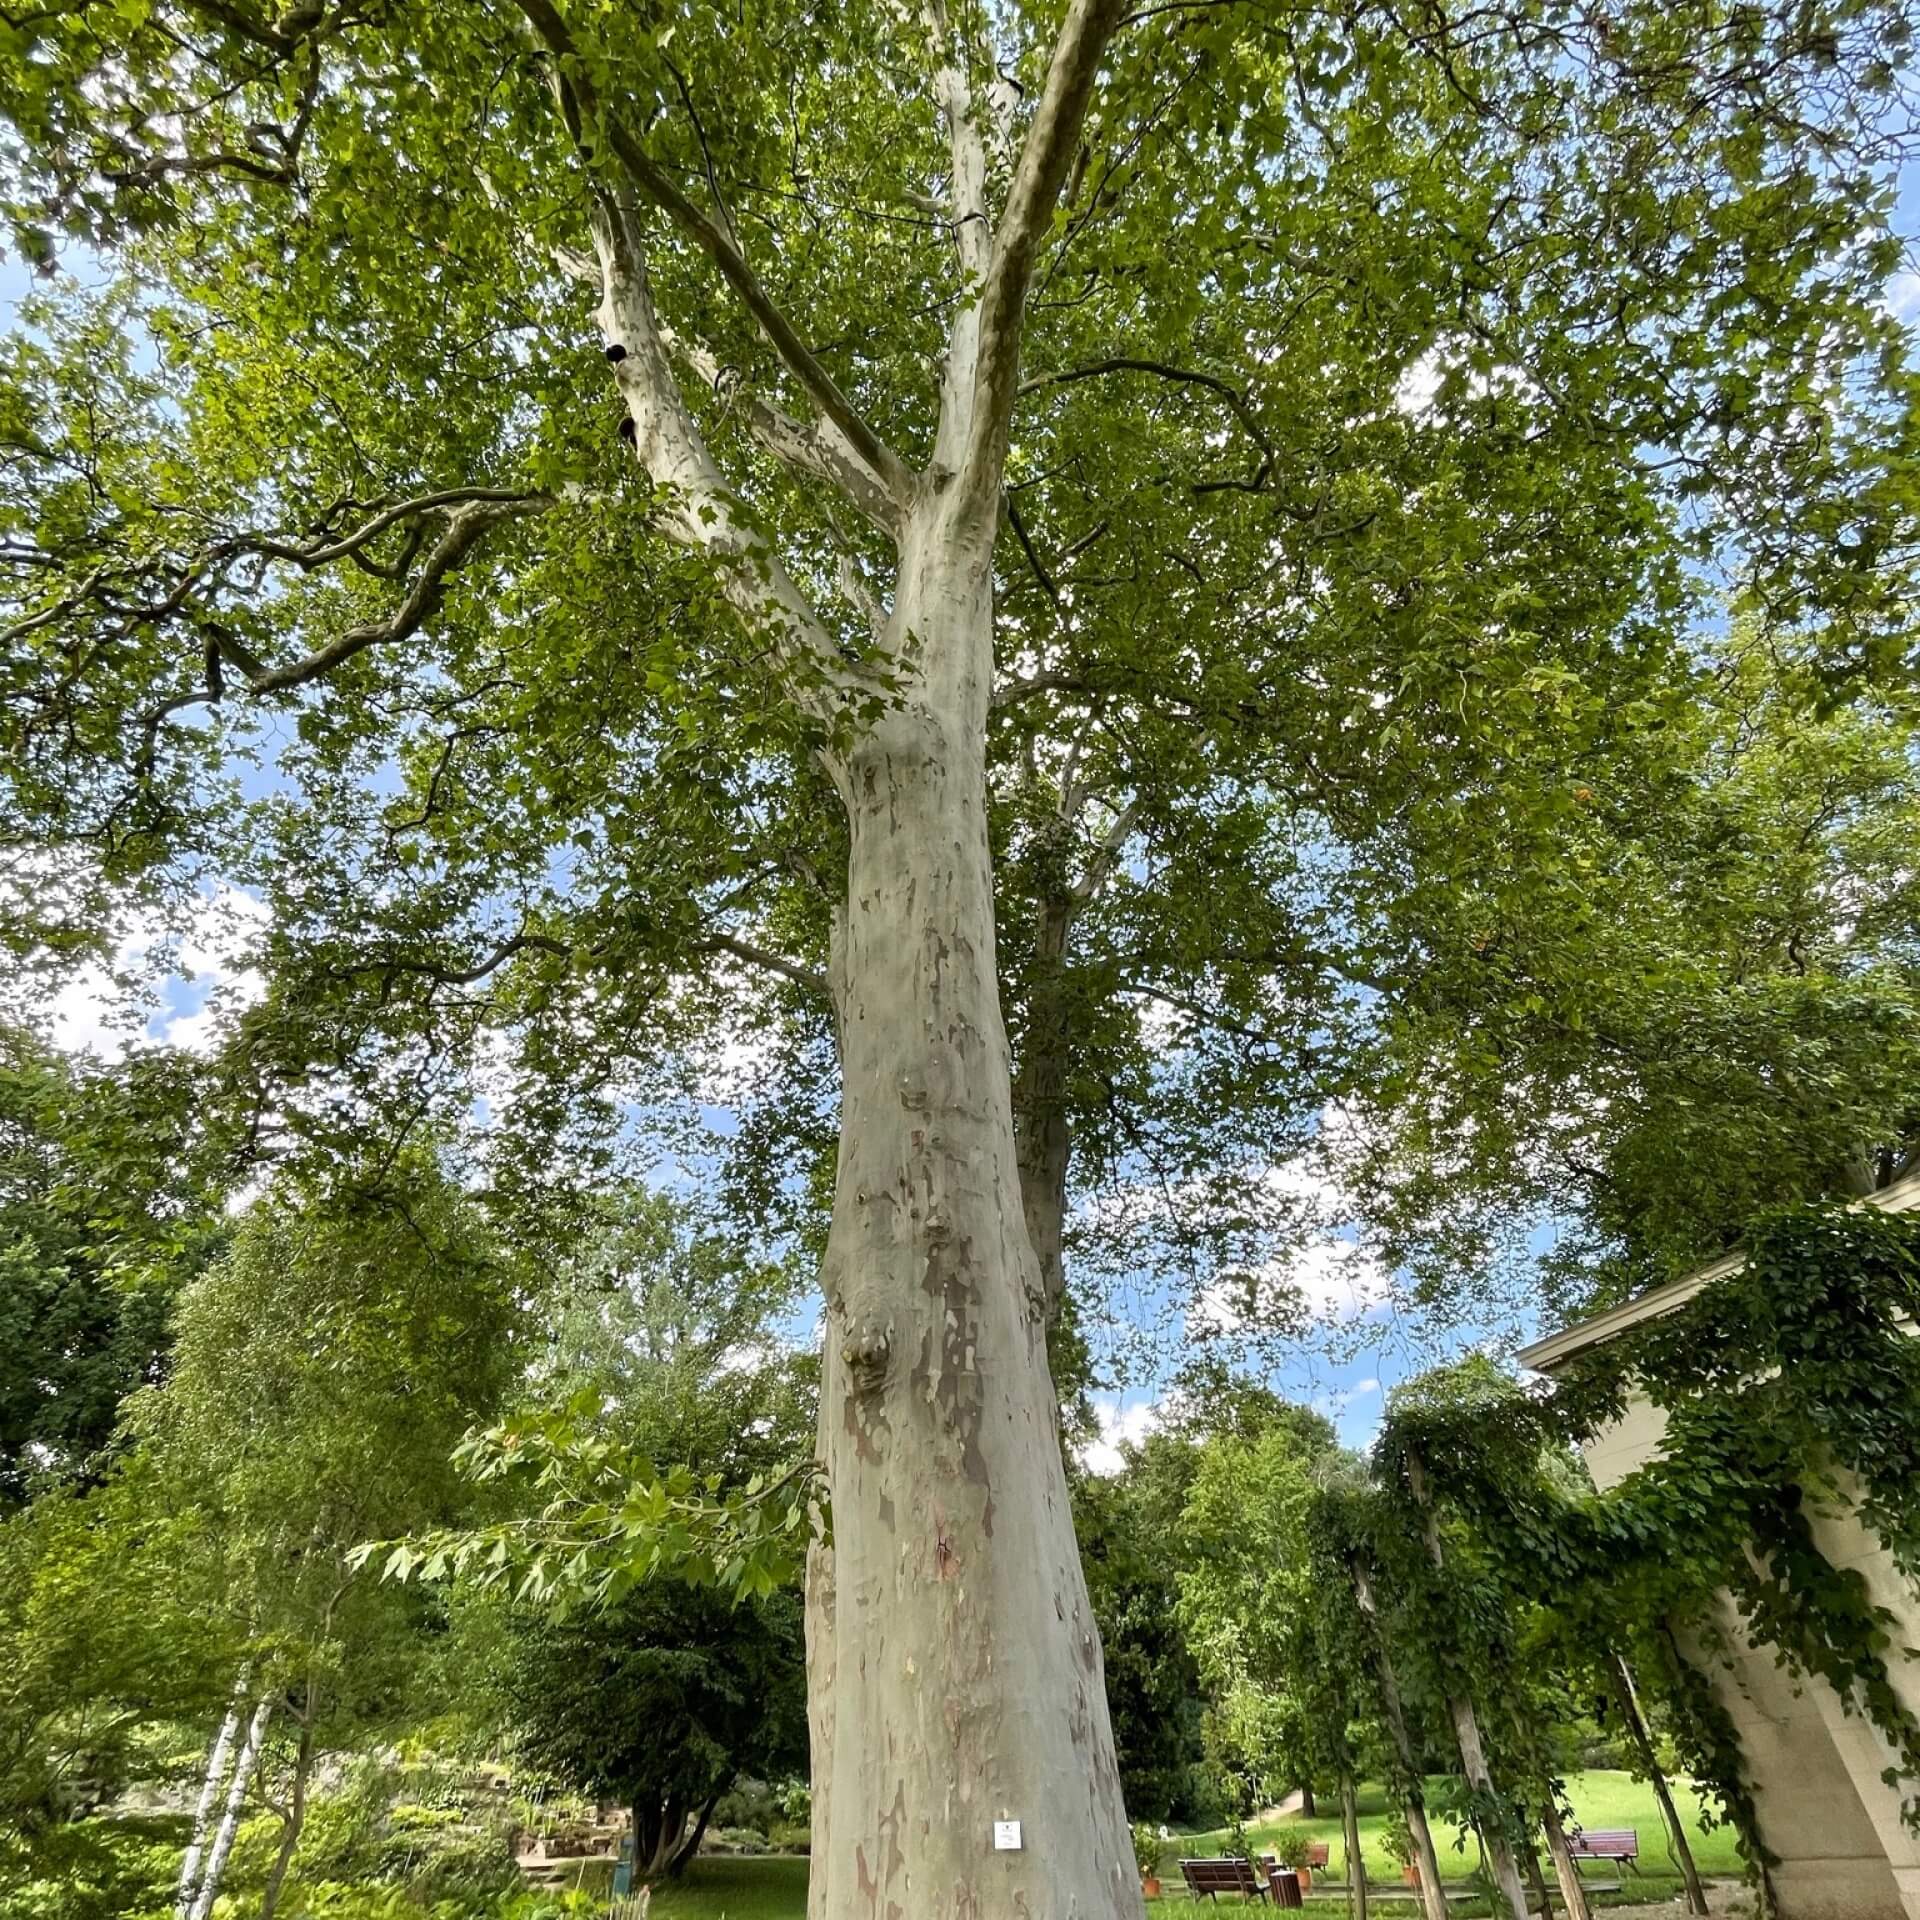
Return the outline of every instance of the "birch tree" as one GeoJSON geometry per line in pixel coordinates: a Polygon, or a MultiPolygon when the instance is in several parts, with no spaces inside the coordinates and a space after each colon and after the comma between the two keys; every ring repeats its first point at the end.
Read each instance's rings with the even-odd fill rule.
{"type": "MultiPolygon", "coordinates": [[[[177,885],[247,828],[274,856],[277,972],[300,987],[251,1024],[232,1074],[295,1083],[262,1124],[347,1135],[448,1081],[469,995],[519,1007],[564,1096],[631,1067],[666,981],[753,968],[829,1007],[835,1124],[820,1443],[836,1525],[810,1576],[817,1913],[1138,1912],[1094,1632],[1071,1534],[1045,1338],[1060,1277],[1072,1068],[1101,1035],[1046,996],[1092,902],[1160,848],[1237,845],[1197,831],[1232,788],[1248,861],[1275,781],[1353,834],[1394,818],[1406,765],[1556,711],[1577,744],[1625,690],[1659,681],[1694,612],[1690,568],[1739,538],[1749,587],[1779,620],[1837,608],[1836,647],[1884,670],[1910,518],[1899,332],[1879,298],[1896,256],[1878,186],[1897,156],[1906,25],[1891,5],[1728,13],[1710,4],[1484,12],[1071,3],[1062,12],[855,4],[734,14],[519,1],[469,7],[58,5],[8,25],[1,81],[17,246],[45,265],[77,234],[126,270],[99,298],[57,294],[11,347],[9,795],[40,841],[84,850],[125,884],[177,885]],[[996,879],[1036,875],[1017,1078],[1003,999],[996,879]],[[768,872],[816,880],[826,964],[785,945],[797,913],[768,872]],[[475,763],[503,776],[464,838],[435,831],[475,763]],[[246,754],[331,803],[312,813],[228,776],[246,754]],[[380,827],[349,849],[350,793],[380,827]],[[1012,793],[1033,829],[1008,846],[1012,793]]],[[[1211,962],[1149,912],[1122,976],[1186,999],[1211,962]]],[[[1525,764],[1531,845],[1550,844],[1562,776],[1525,764]]],[[[1327,989],[1299,1032],[1327,1033],[1344,973],[1314,958],[1300,976],[1327,989]]],[[[1239,949],[1244,992],[1311,941],[1239,949]]],[[[1474,811],[1471,752],[1421,804],[1474,811]]],[[[1077,1110],[1127,1111],[1113,1078],[1077,1110]]]]}

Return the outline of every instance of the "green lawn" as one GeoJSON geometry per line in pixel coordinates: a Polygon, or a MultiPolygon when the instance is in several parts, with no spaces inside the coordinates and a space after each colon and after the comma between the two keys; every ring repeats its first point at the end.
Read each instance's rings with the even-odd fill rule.
{"type": "MultiPolygon", "coordinates": [[[[652,1907],[653,1920],[804,1920],[808,1862],[795,1856],[705,1856],[694,1862],[683,1882],[657,1884],[652,1907]]],[[[1651,1791],[1619,1772],[1595,1772],[1571,1777],[1569,1792],[1581,1823],[1594,1827],[1635,1827],[1645,1850],[1641,1874],[1626,1878],[1628,1891],[1658,1898],[1677,1888],[1677,1875],[1667,1859],[1664,1832],[1651,1791]]],[[[137,1898],[131,1880],[109,1910],[163,1912],[177,1863],[176,1822],[166,1823],[165,1837],[139,1822],[86,1822],[66,1831],[70,1844],[109,1834],[118,1852],[132,1848],[139,1865],[152,1867],[151,1899],[137,1898]]],[[[1379,1843],[1390,1816],[1384,1793],[1371,1787],[1362,1795],[1362,1824],[1370,1877],[1384,1881],[1400,1878],[1379,1843]]],[[[1256,1825],[1250,1834],[1257,1845],[1270,1845],[1282,1830],[1300,1832],[1331,1842],[1335,1872],[1345,1867],[1339,1820],[1337,1812],[1256,1825]]],[[[1225,1835],[1219,1833],[1186,1833],[1168,1842],[1163,1901],[1191,1906],[1178,1875],[1177,1858],[1218,1853],[1225,1835]]],[[[1707,1875],[1737,1875],[1740,1865],[1729,1833],[1695,1834],[1696,1860],[1707,1875]]],[[[1471,1874],[1477,1854],[1454,1851],[1448,1828],[1435,1832],[1447,1877],[1471,1874]]],[[[587,1887],[604,1890],[610,1869],[600,1864],[587,1869],[587,1887]]],[[[1418,1908],[1411,1902],[1388,1909],[1396,1920],[1418,1920],[1418,1908]]],[[[9,1915],[27,1910],[11,1904],[0,1885],[0,1907],[9,1915]]],[[[1335,1901],[1314,1901],[1328,1920],[1335,1920],[1335,1901]]],[[[1683,1812],[1692,1808],[1692,1795],[1678,1793],[1683,1812]]],[[[496,1910],[489,1900],[475,1905],[475,1913],[496,1910]]]]}
{"type": "Polygon", "coordinates": [[[735,1857],[709,1856],[694,1860],[682,1882],[656,1884],[651,1907],[652,1920],[804,1920],[808,1863],[802,1857],[735,1857]]]}
{"type": "MultiPolygon", "coordinates": [[[[1666,1831],[1650,1787],[1614,1770],[1570,1775],[1567,1787],[1578,1822],[1588,1828],[1636,1828],[1643,1850],[1637,1874],[1623,1875],[1627,1888],[1659,1897],[1678,1885],[1678,1871],[1668,1858],[1666,1831]]],[[[1362,1849],[1371,1879],[1397,1881],[1402,1876],[1381,1843],[1392,1813],[1382,1789],[1367,1786],[1361,1794],[1362,1849]]],[[[1256,1846],[1271,1846],[1282,1831],[1299,1832],[1331,1843],[1333,1872],[1344,1874],[1344,1843],[1337,1803],[1330,1810],[1323,1800],[1320,1816],[1311,1820],[1297,1816],[1248,1828],[1256,1846]]],[[[1708,1832],[1695,1826],[1690,1838],[1696,1862],[1703,1874],[1737,1876],[1742,1869],[1730,1830],[1708,1832]]],[[[1165,1897],[1185,1900],[1176,1862],[1180,1855],[1217,1851],[1225,1835],[1218,1833],[1177,1835],[1168,1848],[1165,1897]]],[[[1435,1838],[1444,1878],[1469,1877],[1477,1865],[1478,1853],[1470,1838],[1464,1851],[1455,1850],[1453,1830],[1436,1822],[1435,1838]]],[[[1673,1790],[1684,1819],[1696,1806],[1690,1787],[1677,1781],[1673,1790]]],[[[1604,1876],[1598,1863],[1588,1870],[1598,1879],[1604,1876]]]]}
{"type": "MultiPolygon", "coordinates": [[[[806,1860],[792,1857],[708,1857],[695,1861],[683,1883],[657,1885],[652,1910],[655,1920],[804,1920],[806,1860]]],[[[1667,1858],[1665,1833],[1651,1789],[1620,1772],[1593,1772],[1570,1777],[1568,1791],[1580,1821],[1590,1827],[1636,1827],[1644,1849],[1640,1874],[1625,1876],[1628,1889],[1658,1898],[1677,1887],[1679,1877],[1667,1858]]],[[[1383,1792],[1369,1787],[1361,1796],[1364,1846],[1371,1878],[1396,1880],[1400,1877],[1379,1843],[1390,1814],[1383,1792]]],[[[1298,1817],[1249,1829],[1257,1844],[1268,1845],[1283,1828],[1331,1841],[1336,1872],[1344,1857],[1337,1810],[1310,1821],[1298,1817]]],[[[1170,1844],[1162,1904],[1192,1905],[1178,1879],[1177,1857],[1217,1851],[1223,1835],[1178,1835],[1170,1844]]],[[[1696,1860],[1705,1875],[1737,1875],[1740,1867],[1730,1834],[1723,1831],[1693,1834],[1696,1860]]],[[[1471,1874],[1477,1857],[1470,1842],[1465,1854],[1453,1850],[1450,1831],[1442,1826],[1435,1834],[1447,1876],[1471,1874]]],[[[1675,1788],[1684,1815],[1693,1805],[1691,1792],[1675,1788]]],[[[1397,1911],[1407,1920],[1418,1920],[1418,1907],[1410,1902],[1397,1911]]]]}

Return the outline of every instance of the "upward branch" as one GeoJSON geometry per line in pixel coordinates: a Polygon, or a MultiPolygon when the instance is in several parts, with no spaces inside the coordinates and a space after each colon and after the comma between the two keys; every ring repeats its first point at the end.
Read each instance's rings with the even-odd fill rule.
{"type": "Polygon", "coordinates": [[[1027,297],[1040,249],[1077,147],[1102,55],[1121,18],[1122,0],[1072,0],[994,238],[992,261],[979,299],[978,347],[967,449],[958,481],[958,505],[963,514],[997,514],[999,485],[1018,382],[1018,366],[1027,297]]]}
{"type": "Polygon", "coordinates": [[[650,156],[638,138],[596,91],[564,21],[550,0],[516,0],[522,12],[562,67],[564,81],[578,103],[581,124],[575,131],[585,157],[592,161],[593,130],[599,128],[634,187],[667,215],[704,252],[753,317],[778,356],[887,492],[904,504],[911,490],[911,475],[904,462],[881,441],[804,342],[792,322],[758,280],[739,249],[729,223],[700,209],[650,156]]]}

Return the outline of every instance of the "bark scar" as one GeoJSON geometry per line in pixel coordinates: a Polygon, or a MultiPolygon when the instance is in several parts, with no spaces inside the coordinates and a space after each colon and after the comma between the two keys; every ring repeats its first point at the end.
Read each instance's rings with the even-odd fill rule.
{"type": "Polygon", "coordinates": [[[842,1357],[848,1368],[854,1392],[864,1397],[877,1394],[885,1384],[891,1355],[891,1337],[889,1329],[869,1322],[850,1330],[842,1350],[842,1357]]]}

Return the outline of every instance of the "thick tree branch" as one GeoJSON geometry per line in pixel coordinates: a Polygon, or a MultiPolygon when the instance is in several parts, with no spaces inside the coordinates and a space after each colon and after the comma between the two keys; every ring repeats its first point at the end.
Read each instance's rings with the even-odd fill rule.
{"type": "MultiPolygon", "coordinates": [[[[918,11],[934,62],[934,91],[948,135],[950,183],[947,205],[933,207],[949,219],[959,267],[969,293],[975,293],[984,283],[992,262],[992,226],[987,197],[987,153],[963,49],[957,45],[944,0],[924,0],[918,11]]],[[[978,352],[978,304],[975,298],[963,298],[956,312],[946,354],[933,465],[937,469],[954,472],[962,462],[970,421],[978,352]]]]}
{"type": "Polygon", "coordinates": [[[1259,451],[1261,457],[1252,477],[1243,481],[1197,483],[1195,492],[1230,489],[1260,492],[1270,476],[1275,462],[1275,449],[1242,391],[1215,375],[1154,360],[1115,355],[1082,366],[1028,378],[1019,384],[1018,396],[1116,373],[1130,372],[1147,374],[1173,383],[1200,387],[1220,396],[1259,451]]]}
{"type": "Polygon", "coordinates": [[[758,442],[793,473],[830,482],[872,522],[891,536],[897,536],[901,525],[900,505],[829,421],[800,421],[740,384],[710,350],[662,327],[661,336],[672,352],[688,364],[724,400],[729,417],[738,418],[758,442]]]}
{"type": "Polygon", "coordinates": [[[567,27],[550,0],[516,0],[521,11],[558,62],[580,108],[579,144],[590,165],[594,159],[593,129],[601,128],[614,156],[635,187],[664,212],[708,257],[754,318],[784,364],[888,492],[904,505],[910,495],[913,480],[906,466],[873,432],[753,273],[724,222],[693,204],[667,172],[657,165],[631,130],[596,94],[567,27]]]}
{"type": "Polygon", "coordinates": [[[677,541],[716,559],[722,591],[750,631],[771,640],[792,698],[816,717],[830,719],[838,698],[861,678],[847,661],[762,532],[746,523],[679,390],[652,300],[637,221],[630,209],[602,198],[591,221],[604,281],[599,322],[613,355],[614,373],[627,407],[634,454],[662,496],[655,519],[677,541]]]}
{"type": "Polygon", "coordinates": [[[419,573],[401,605],[384,620],[355,625],[322,647],[282,667],[245,672],[250,691],[263,693],[294,688],[318,679],[352,656],[372,646],[390,644],[409,638],[436,612],[444,597],[447,581],[490,528],[502,522],[548,509],[551,499],[522,499],[469,502],[450,513],[445,530],[429,551],[419,573]]]}
{"type": "Polygon", "coordinates": [[[727,934],[715,934],[708,939],[707,945],[710,950],[725,953],[757,968],[777,974],[810,993],[825,998],[829,990],[828,978],[821,970],[793,961],[751,942],[727,934]]]}
{"type": "Polygon", "coordinates": [[[1028,132],[995,236],[992,261],[978,303],[979,344],[967,448],[958,481],[958,507],[968,515],[995,512],[1014,399],[1026,302],[1040,248],[1074,157],[1102,56],[1122,12],[1120,0],[1071,0],[1036,113],[1028,132]]]}

